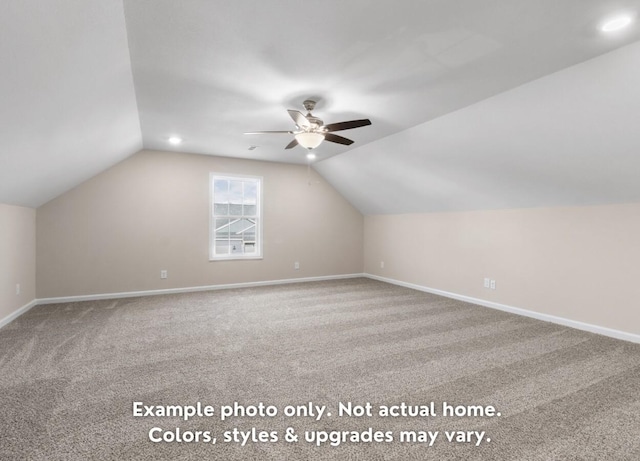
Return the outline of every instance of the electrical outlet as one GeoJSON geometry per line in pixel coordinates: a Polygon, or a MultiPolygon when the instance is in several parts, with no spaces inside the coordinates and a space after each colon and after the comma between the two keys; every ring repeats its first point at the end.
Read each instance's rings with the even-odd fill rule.
{"type": "Polygon", "coordinates": [[[21,289],[20,284],[16,284],[16,295],[20,295],[21,291],[21,289]]]}
{"type": "Polygon", "coordinates": [[[490,286],[491,280],[488,278],[484,278],[484,288],[490,288],[490,286]]]}
{"type": "Polygon", "coordinates": [[[490,284],[490,288],[493,290],[497,289],[496,288],[496,282],[495,280],[491,280],[490,284]]]}
{"type": "Polygon", "coordinates": [[[161,270],[160,273],[160,278],[163,279],[167,279],[168,277],[168,271],[166,270],[161,270]]]}
{"type": "Polygon", "coordinates": [[[294,268],[295,270],[299,270],[300,269],[300,265],[298,261],[297,260],[294,264],[294,268]]]}
{"type": "Polygon", "coordinates": [[[384,261],[381,261],[380,264],[380,268],[382,268],[382,270],[385,266],[385,265],[384,261]]]}

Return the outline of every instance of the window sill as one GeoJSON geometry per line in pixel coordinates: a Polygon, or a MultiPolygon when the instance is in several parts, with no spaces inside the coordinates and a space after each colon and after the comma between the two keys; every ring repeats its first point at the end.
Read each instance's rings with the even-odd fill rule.
{"type": "Polygon", "coordinates": [[[231,261],[252,260],[259,260],[263,259],[263,256],[218,256],[214,257],[210,257],[209,260],[210,262],[219,261],[231,261]]]}

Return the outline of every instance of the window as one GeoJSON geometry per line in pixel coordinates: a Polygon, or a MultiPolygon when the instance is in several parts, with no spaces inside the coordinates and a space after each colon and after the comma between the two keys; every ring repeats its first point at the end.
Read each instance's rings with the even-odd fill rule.
{"type": "Polygon", "coordinates": [[[211,216],[210,259],[254,259],[262,257],[261,240],[261,187],[262,179],[257,177],[245,177],[222,175],[211,173],[211,216]]]}

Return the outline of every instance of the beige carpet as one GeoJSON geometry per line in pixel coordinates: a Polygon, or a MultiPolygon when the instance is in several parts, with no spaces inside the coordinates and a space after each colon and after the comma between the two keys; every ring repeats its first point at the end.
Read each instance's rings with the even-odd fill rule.
{"type": "Polygon", "coordinates": [[[640,346],[367,279],[345,280],[209,292],[39,306],[0,330],[0,460],[172,459],[269,460],[424,460],[640,460],[640,346]],[[176,417],[133,417],[133,401],[155,406],[204,404],[214,406],[214,416],[195,417],[187,421],[176,417]],[[175,431],[202,431],[216,438],[216,443],[150,442],[148,433],[154,427],[175,431]],[[220,406],[234,403],[274,405],[280,413],[274,417],[238,417],[220,421],[220,406]],[[436,415],[411,417],[379,417],[380,407],[402,404],[435,406],[436,415]],[[442,401],[457,406],[494,406],[501,416],[463,417],[442,415],[442,401]],[[224,442],[224,433],[233,429],[267,431],[265,437],[278,436],[278,442],[224,442]],[[322,418],[282,415],[286,406],[309,404],[328,407],[322,418]],[[338,417],[339,403],[371,404],[372,416],[338,417]],[[402,431],[412,431],[418,437],[438,433],[434,443],[399,441],[402,431]],[[300,437],[298,443],[283,440],[288,426],[300,437]],[[305,440],[305,434],[326,439],[319,447],[305,440]],[[471,442],[459,441],[457,431],[471,432],[471,442]],[[374,431],[381,431],[380,441],[368,441],[374,431]]]}

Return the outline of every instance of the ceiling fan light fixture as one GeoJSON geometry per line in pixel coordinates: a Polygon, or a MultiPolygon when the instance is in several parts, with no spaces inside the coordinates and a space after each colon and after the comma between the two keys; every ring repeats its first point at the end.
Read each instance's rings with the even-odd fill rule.
{"type": "Polygon", "coordinates": [[[298,142],[298,144],[305,148],[310,150],[315,148],[319,146],[325,138],[324,134],[315,132],[303,132],[295,135],[295,138],[298,142]]]}

